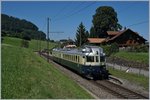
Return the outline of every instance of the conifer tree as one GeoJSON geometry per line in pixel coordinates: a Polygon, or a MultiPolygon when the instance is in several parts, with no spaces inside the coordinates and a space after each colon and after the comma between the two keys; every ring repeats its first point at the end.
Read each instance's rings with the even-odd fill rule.
{"type": "Polygon", "coordinates": [[[75,42],[77,46],[81,46],[87,42],[87,39],[89,35],[88,31],[86,31],[85,27],[82,22],[81,22],[78,28],[77,29],[75,42]]]}

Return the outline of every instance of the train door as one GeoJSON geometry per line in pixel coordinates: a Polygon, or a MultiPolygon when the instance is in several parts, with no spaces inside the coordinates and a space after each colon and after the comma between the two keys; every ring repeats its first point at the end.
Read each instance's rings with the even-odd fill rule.
{"type": "Polygon", "coordinates": [[[80,56],[80,60],[79,63],[83,65],[85,65],[86,59],[86,57],[84,56],[80,56]]]}

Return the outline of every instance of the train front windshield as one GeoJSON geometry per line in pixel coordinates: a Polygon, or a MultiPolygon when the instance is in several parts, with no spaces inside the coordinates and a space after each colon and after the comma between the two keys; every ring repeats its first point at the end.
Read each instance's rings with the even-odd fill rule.
{"type": "Polygon", "coordinates": [[[101,62],[105,62],[105,56],[100,56],[100,60],[101,62]]]}
{"type": "Polygon", "coordinates": [[[94,56],[86,56],[86,61],[89,62],[94,62],[94,56]]]}
{"type": "Polygon", "coordinates": [[[86,56],[86,61],[89,62],[99,62],[99,57],[97,56],[86,56]]]}

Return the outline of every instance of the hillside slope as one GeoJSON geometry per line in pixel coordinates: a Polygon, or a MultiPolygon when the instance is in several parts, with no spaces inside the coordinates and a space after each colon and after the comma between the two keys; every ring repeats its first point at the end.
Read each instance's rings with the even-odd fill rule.
{"type": "Polygon", "coordinates": [[[18,46],[11,44],[6,44],[6,42],[2,44],[2,66],[1,70],[2,78],[1,76],[2,81],[1,90],[1,97],[4,99],[52,99],[56,99],[54,98],[61,99],[70,98],[79,99],[77,98],[83,99],[87,99],[94,98],[90,95],[67,76],[63,74],[58,70],[53,65],[48,63],[43,59],[33,52],[32,49],[22,48],[18,46]]]}
{"type": "Polygon", "coordinates": [[[5,14],[1,14],[1,24],[2,36],[9,36],[23,38],[27,37],[31,39],[36,39],[40,37],[43,40],[47,39],[46,38],[46,34],[44,32],[40,31],[38,27],[34,24],[31,22],[24,19],[21,19],[11,16],[5,14]]]}

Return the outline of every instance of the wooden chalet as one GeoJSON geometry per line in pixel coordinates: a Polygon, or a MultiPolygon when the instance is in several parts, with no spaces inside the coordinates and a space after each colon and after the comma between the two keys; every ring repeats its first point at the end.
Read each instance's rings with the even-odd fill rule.
{"type": "Polygon", "coordinates": [[[134,45],[145,44],[145,43],[147,40],[145,39],[136,32],[135,32],[130,29],[126,29],[128,30],[118,31],[107,31],[107,38],[88,38],[89,43],[92,44],[97,44],[95,45],[101,44],[105,44],[103,43],[107,44],[116,43],[121,47],[134,46],[134,45]]]}
{"type": "Polygon", "coordinates": [[[89,43],[98,45],[103,43],[106,42],[106,38],[88,38],[88,41],[89,43]]]}

